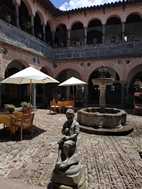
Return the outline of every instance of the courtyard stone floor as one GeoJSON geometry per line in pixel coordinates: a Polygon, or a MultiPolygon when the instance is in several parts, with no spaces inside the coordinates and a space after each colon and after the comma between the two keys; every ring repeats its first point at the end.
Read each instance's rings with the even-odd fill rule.
{"type": "MultiPolygon", "coordinates": [[[[139,155],[138,151],[142,149],[142,117],[128,114],[128,119],[127,124],[132,124],[135,130],[126,136],[109,136],[93,135],[80,132],[79,139],[79,144],[78,148],[80,155],[81,162],[85,167],[87,173],[86,177],[88,181],[88,189],[142,189],[142,160],[139,155]]],[[[0,177],[32,184],[36,186],[42,186],[46,189],[50,180],[52,172],[54,168],[57,156],[58,147],[57,142],[61,137],[61,129],[65,119],[65,114],[59,114],[51,115],[48,110],[39,110],[41,109],[35,111],[34,125],[32,134],[25,133],[22,141],[12,139],[6,135],[1,126],[0,129],[0,177]]]]}

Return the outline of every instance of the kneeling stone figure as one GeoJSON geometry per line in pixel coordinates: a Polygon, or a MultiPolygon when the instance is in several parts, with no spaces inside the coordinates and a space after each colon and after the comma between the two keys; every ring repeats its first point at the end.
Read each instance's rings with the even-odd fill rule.
{"type": "Polygon", "coordinates": [[[58,156],[56,164],[54,169],[53,172],[51,180],[53,189],[87,189],[85,176],[85,172],[83,167],[80,163],[79,158],[79,154],[78,156],[76,145],[77,141],[77,137],[79,133],[79,123],[75,120],[74,119],[74,112],[72,109],[68,109],[66,113],[67,121],[64,123],[62,131],[62,134],[64,134],[64,137],[58,142],[59,146],[58,151],[58,156]]]}

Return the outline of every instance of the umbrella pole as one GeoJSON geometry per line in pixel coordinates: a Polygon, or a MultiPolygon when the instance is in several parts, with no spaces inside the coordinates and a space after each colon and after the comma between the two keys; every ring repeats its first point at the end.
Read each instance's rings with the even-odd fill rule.
{"type": "Polygon", "coordinates": [[[75,96],[74,91],[75,93],[74,87],[73,85],[73,99],[75,103],[75,96]]]}
{"type": "Polygon", "coordinates": [[[32,81],[30,79],[30,104],[32,104],[32,81]]]}
{"type": "Polygon", "coordinates": [[[33,84],[33,108],[36,109],[36,84],[33,84]]]}

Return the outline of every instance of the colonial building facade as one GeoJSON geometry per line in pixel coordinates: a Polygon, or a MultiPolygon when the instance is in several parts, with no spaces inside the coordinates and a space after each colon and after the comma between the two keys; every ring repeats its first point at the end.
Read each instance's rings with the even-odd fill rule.
{"type": "MultiPolygon", "coordinates": [[[[131,104],[130,100],[133,96],[137,81],[142,81],[142,2],[139,0],[127,0],[120,2],[95,6],[67,11],[62,11],[56,8],[50,1],[46,0],[0,0],[0,45],[1,49],[0,54],[0,74],[1,80],[31,65],[40,70],[52,76],[58,80],[63,81],[71,76],[77,77],[87,82],[88,84],[85,89],[81,87],[76,90],[77,96],[81,100],[83,95],[87,103],[98,104],[99,89],[97,85],[93,87],[92,80],[94,78],[100,77],[100,71],[102,67],[106,77],[113,77],[114,81],[113,85],[107,87],[106,96],[107,103],[111,105],[125,105],[127,106],[131,104]]],[[[3,85],[2,88],[2,94],[1,94],[3,103],[9,102],[15,99],[20,98],[19,95],[24,96],[25,86],[18,87],[16,86],[3,85]]],[[[37,86],[37,93],[42,104],[47,100],[49,86],[37,86]]]]}

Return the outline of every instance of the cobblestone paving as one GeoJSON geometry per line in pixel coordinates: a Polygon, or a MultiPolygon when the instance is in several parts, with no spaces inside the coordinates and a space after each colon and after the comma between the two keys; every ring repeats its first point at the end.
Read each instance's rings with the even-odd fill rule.
{"type": "MultiPolygon", "coordinates": [[[[79,140],[79,147],[78,147],[82,163],[86,168],[88,183],[88,189],[142,189],[142,160],[139,155],[138,150],[142,149],[142,117],[136,116],[128,115],[128,124],[134,124],[134,131],[130,134],[126,136],[109,136],[91,135],[84,133],[80,133],[79,140]]],[[[57,156],[57,152],[58,148],[57,143],[61,136],[61,130],[63,123],[65,120],[65,115],[63,114],[49,115],[48,110],[37,110],[34,121],[35,126],[33,130],[32,136],[26,133],[22,141],[16,141],[9,138],[4,134],[2,128],[0,131],[0,176],[15,179],[19,179],[25,182],[35,184],[35,185],[46,186],[50,179],[52,171],[54,167],[57,156]]]]}

